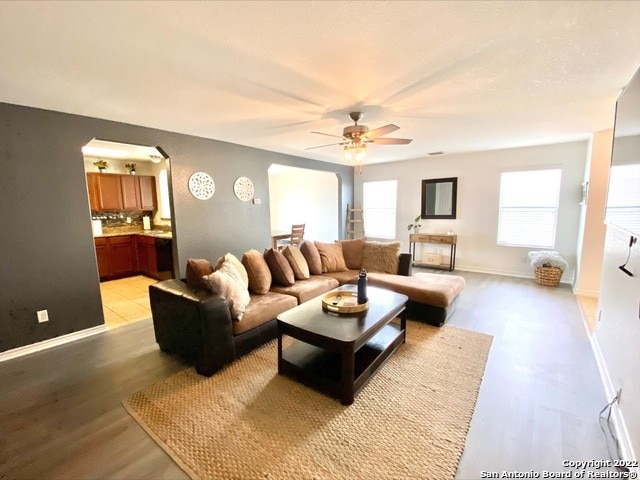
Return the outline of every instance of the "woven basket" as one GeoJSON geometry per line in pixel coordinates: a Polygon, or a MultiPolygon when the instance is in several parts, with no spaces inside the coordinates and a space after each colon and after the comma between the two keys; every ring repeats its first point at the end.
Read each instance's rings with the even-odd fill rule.
{"type": "Polygon", "coordinates": [[[537,267],[535,270],[535,279],[538,284],[546,286],[554,286],[554,287],[558,285],[562,276],[563,271],[559,268],[555,267],[537,267]]]}

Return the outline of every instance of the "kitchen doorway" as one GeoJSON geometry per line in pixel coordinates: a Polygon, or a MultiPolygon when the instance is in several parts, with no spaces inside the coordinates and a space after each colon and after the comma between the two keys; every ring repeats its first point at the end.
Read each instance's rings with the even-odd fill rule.
{"type": "Polygon", "coordinates": [[[116,328],[151,317],[148,290],[148,286],[160,280],[174,277],[175,244],[173,235],[172,198],[170,183],[170,158],[160,147],[153,147],[94,139],[82,148],[91,214],[90,218],[96,255],[96,266],[99,278],[104,320],[108,328],[116,328]]]}

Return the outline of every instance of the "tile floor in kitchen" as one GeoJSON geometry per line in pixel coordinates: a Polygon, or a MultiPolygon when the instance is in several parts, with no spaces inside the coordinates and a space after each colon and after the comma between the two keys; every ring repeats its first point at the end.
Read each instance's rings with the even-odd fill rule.
{"type": "Polygon", "coordinates": [[[102,282],[101,281],[100,285],[105,323],[109,328],[115,328],[151,317],[151,313],[149,301],[148,286],[157,282],[158,280],[141,275],[137,276],[102,282]]]}

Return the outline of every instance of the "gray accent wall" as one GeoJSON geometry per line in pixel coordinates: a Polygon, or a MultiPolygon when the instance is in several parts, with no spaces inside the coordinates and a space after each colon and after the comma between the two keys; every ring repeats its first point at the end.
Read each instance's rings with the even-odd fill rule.
{"type": "Polygon", "coordinates": [[[339,232],[344,237],[344,214],[347,203],[353,203],[353,168],[260,150],[219,141],[122,123],[8,104],[0,102],[0,220],[2,227],[0,238],[0,352],[104,324],[103,319],[83,158],[80,148],[94,138],[144,145],[161,146],[171,158],[171,186],[173,193],[174,232],[177,275],[183,276],[186,260],[191,257],[213,259],[229,251],[238,256],[250,248],[263,249],[270,246],[268,168],[273,163],[333,172],[338,175],[341,210],[339,232]],[[187,180],[197,170],[212,175],[216,185],[215,196],[205,201],[195,199],[188,191],[187,180]],[[233,193],[233,183],[238,176],[246,176],[253,181],[259,205],[238,200],[233,193]],[[37,323],[36,310],[48,309],[50,322],[41,324],[37,323]]]}

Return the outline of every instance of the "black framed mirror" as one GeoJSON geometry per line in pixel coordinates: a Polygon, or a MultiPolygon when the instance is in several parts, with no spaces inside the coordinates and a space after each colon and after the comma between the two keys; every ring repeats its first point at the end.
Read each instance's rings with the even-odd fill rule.
{"type": "Polygon", "coordinates": [[[427,179],[422,179],[422,186],[421,218],[426,219],[456,219],[457,189],[457,177],[449,177],[451,178],[427,179]]]}

